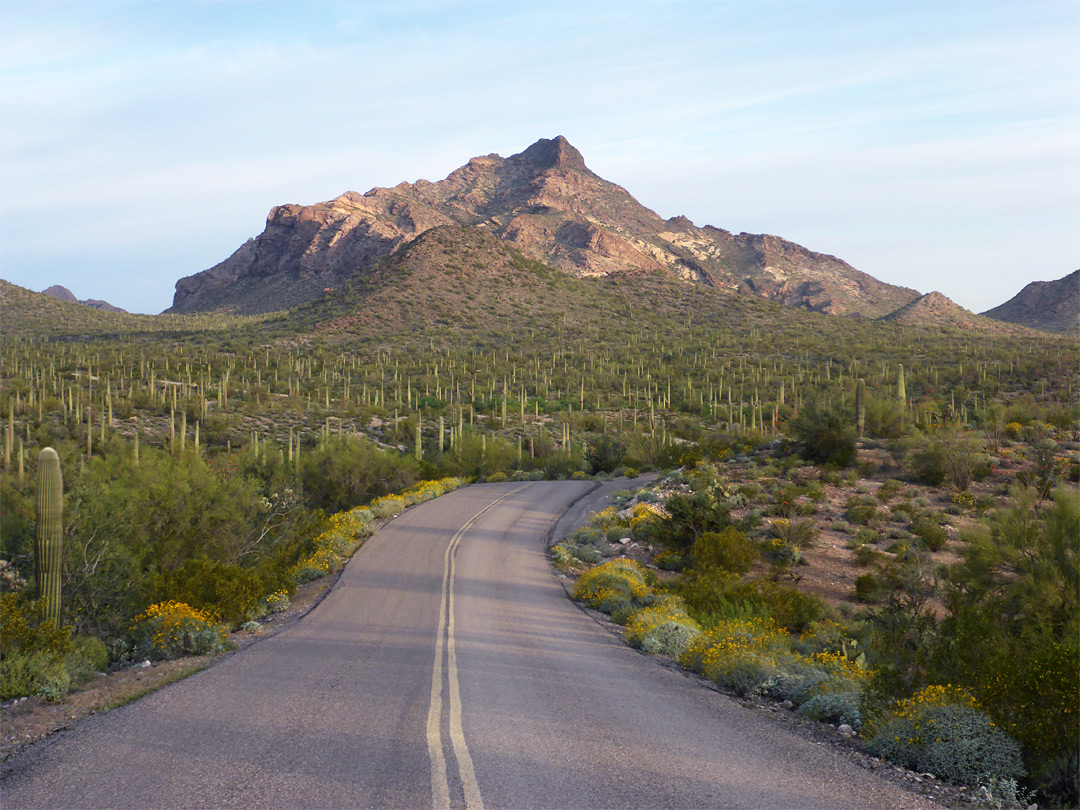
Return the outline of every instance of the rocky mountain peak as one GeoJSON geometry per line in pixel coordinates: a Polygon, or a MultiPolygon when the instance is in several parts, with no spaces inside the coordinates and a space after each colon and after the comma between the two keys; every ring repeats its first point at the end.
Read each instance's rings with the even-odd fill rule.
{"type": "Polygon", "coordinates": [[[42,294],[61,300],[73,303],[80,303],[75,295],[68,289],[61,285],[53,285],[42,291],[42,294]]]}
{"type": "Polygon", "coordinates": [[[514,158],[540,171],[552,169],[586,170],[585,160],[578,150],[570,144],[564,136],[560,135],[553,139],[540,139],[514,158]]]}
{"type": "Polygon", "coordinates": [[[442,226],[480,228],[523,251],[529,257],[574,276],[591,277],[658,272],[735,293],[757,295],[788,305],[834,315],[880,317],[919,297],[916,291],[881,282],[832,256],[817,253],[775,236],[736,235],[712,226],[697,227],[682,215],[665,221],[622,188],[589,170],[581,153],[563,136],[538,140],[522,152],[504,159],[497,154],[475,157],[440,181],[404,182],[392,187],[345,193],[332,200],[311,205],[281,205],[272,210],[263,233],[215,267],[178,281],[171,312],[222,310],[251,314],[289,307],[318,296],[356,274],[370,272],[375,265],[424,232],[442,226]]]}
{"type": "Polygon", "coordinates": [[[71,303],[75,303],[105,311],[122,313],[126,311],[101,299],[90,299],[80,300],[68,289],[61,285],[53,285],[42,291],[44,295],[71,303]]]}

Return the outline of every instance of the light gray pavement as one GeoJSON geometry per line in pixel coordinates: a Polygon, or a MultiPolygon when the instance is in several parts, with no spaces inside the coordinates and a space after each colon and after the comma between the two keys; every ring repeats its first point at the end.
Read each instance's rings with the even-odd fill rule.
{"type": "Polygon", "coordinates": [[[91,719],[8,760],[0,787],[2,808],[57,807],[375,807],[432,808],[445,799],[455,807],[520,808],[742,807],[757,808],[930,808],[938,806],[882,780],[827,746],[818,745],[622,645],[567,599],[545,555],[546,539],[561,514],[578,498],[580,510],[597,509],[618,484],[599,490],[590,482],[474,485],[412,509],[387,524],[356,554],[325,601],[294,626],[200,673],[118,710],[91,719]]]}

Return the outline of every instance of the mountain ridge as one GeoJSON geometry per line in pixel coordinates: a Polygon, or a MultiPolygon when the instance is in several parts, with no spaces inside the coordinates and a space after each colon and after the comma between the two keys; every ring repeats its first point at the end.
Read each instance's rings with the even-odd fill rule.
{"type": "Polygon", "coordinates": [[[572,275],[587,277],[665,271],[683,280],[828,314],[878,318],[918,298],[918,291],[881,282],[838,259],[772,235],[734,234],[714,226],[696,227],[686,216],[664,219],[638,202],[628,191],[589,170],[582,155],[562,136],[539,140],[520,153],[503,158],[496,154],[475,157],[437,183],[424,180],[364,192],[349,191],[331,200],[306,206],[293,204],[277,206],[270,210],[264,232],[246,242],[220,264],[178,281],[171,312],[221,311],[263,312],[307,301],[359,272],[364,272],[423,232],[440,225],[462,225],[485,229],[533,258],[572,275]]]}
{"type": "Polygon", "coordinates": [[[999,321],[1012,323],[1046,331],[1060,333],[1076,333],[1080,326],[1080,269],[1056,280],[1031,282],[1008,301],[981,314],[986,317],[999,321]]]}

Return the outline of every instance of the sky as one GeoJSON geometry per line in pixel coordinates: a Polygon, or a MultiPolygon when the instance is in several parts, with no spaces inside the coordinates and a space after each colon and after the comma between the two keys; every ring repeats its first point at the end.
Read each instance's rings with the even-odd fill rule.
{"type": "Polygon", "coordinates": [[[542,137],[566,136],[599,176],[618,184],[664,218],[680,215],[734,232],[771,233],[839,258],[884,281],[942,294],[979,312],[1004,302],[1031,281],[1057,279],[1080,267],[1080,2],[1032,0],[869,0],[826,2],[599,0],[391,2],[58,2],[0,0],[0,277],[33,290],[60,283],[80,298],[100,298],[137,313],[167,309],[177,279],[212,267],[261,230],[272,205],[309,204],[404,181],[441,179],[478,154],[514,155],[542,137]]]}

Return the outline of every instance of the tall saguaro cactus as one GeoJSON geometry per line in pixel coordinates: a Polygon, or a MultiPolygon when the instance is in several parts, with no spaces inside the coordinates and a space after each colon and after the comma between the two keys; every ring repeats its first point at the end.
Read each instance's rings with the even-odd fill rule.
{"type": "Polygon", "coordinates": [[[47,446],[40,453],[38,464],[38,473],[35,506],[36,530],[35,569],[38,595],[46,601],[46,616],[57,629],[60,625],[63,542],[62,518],[63,506],[63,489],[59,458],[55,450],[47,446]]]}
{"type": "Polygon", "coordinates": [[[857,379],[855,399],[856,409],[857,429],[858,437],[863,438],[865,430],[866,392],[864,378],[857,379]]]}
{"type": "Polygon", "coordinates": [[[898,364],[897,394],[897,398],[901,403],[906,405],[906,389],[904,368],[903,364],[898,364]]]}

